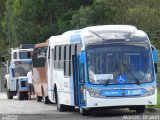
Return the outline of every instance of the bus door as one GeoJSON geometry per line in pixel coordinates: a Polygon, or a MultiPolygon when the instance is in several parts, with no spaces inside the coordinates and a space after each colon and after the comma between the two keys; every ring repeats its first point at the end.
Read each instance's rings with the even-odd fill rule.
{"type": "Polygon", "coordinates": [[[85,104],[83,91],[84,85],[84,81],[85,83],[84,78],[84,65],[85,64],[81,63],[80,57],[78,55],[74,55],[73,58],[73,73],[74,89],[74,95],[75,105],[80,106],[84,106],[85,104]]]}

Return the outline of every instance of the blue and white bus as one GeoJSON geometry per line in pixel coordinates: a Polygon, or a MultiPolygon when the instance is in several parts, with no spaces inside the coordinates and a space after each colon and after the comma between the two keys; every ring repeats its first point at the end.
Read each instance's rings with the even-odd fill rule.
{"type": "Polygon", "coordinates": [[[48,89],[49,99],[53,102],[57,102],[57,109],[60,111],[64,111],[68,109],[73,110],[75,106],[80,108],[80,113],[83,115],[88,115],[93,108],[118,107],[126,107],[135,110],[139,113],[143,113],[145,110],[145,105],[157,105],[157,99],[156,74],[157,69],[154,64],[156,61],[156,50],[152,47],[148,37],[145,32],[142,31],[133,26],[127,25],[103,25],[101,26],[93,26],[78,30],[68,31],[63,34],[58,36],[54,36],[50,37],[49,41],[48,54],[48,89]]]}

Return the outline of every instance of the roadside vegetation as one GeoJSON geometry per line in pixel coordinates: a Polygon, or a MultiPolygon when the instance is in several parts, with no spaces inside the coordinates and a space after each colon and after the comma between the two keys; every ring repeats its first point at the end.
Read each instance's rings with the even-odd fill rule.
{"type": "Polygon", "coordinates": [[[0,0],[0,55],[4,56],[9,55],[7,50],[11,47],[16,47],[23,43],[36,43],[43,42],[49,38],[49,37],[54,35],[61,34],[67,30],[78,29],[89,26],[93,25],[97,25],[122,24],[128,24],[133,25],[147,33],[152,41],[154,40],[156,46],[160,40],[160,1],[158,0],[98,0],[0,0]]]}
{"type": "Polygon", "coordinates": [[[155,107],[160,109],[160,90],[157,97],[158,102],[156,106],[155,107]]]}

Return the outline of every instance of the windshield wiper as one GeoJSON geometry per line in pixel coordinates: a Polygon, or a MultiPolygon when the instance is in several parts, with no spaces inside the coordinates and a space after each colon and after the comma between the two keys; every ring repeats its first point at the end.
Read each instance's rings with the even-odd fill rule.
{"type": "Polygon", "coordinates": [[[109,86],[108,85],[110,81],[110,79],[107,79],[106,84],[105,82],[105,86],[109,86]]]}
{"type": "Polygon", "coordinates": [[[130,73],[131,76],[134,81],[135,79],[136,84],[139,85],[140,85],[140,81],[139,80],[136,76],[132,71],[133,70],[127,69],[128,73],[130,73]]]}
{"type": "Polygon", "coordinates": [[[140,85],[140,81],[139,80],[131,70],[130,70],[129,74],[130,73],[132,77],[135,81],[137,85],[140,85]]]}
{"type": "Polygon", "coordinates": [[[129,72],[133,80],[135,80],[136,84],[139,85],[141,84],[139,80],[133,72],[134,71],[131,71],[135,69],[130,69],[129,65],[128,67],[127,64],[121,63],[124,64],[122,65],[126,67],[124,67],[125,69],[123,70],[127,70],[128,74],[129,72]],[[128,70],[128,68],[129,68],[129,69],[128,70]]]}

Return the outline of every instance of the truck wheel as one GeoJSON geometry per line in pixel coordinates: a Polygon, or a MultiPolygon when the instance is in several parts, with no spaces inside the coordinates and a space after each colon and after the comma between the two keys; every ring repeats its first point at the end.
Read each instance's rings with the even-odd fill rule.
{"type": "Polygon", "coordinates": [[[24,93],[24,99],[27,100],[28,100],[29,96],[28,98],[28,93],[26,93],[28,92],[24,93]]]}
{"type": "Polygon", "coordinates": [[[37,98],[36,96],[37,102],[41,102],[42,98],[41,96],[37,96],[37,98]]]}
{"type": "Polygon", "coordinates": [[[24,96],[22,92],[18,91],[18,100],[23,100],[24,98],[24,96]]]}
{"type": "Polygon", "coordinates": [[[44,103],[46,104],[50,104],[51,102],[48,97],[47,95],[44,99],[44,103]]]}
{"type": "Polygon", "coordinates": [[[9,90],[7,90],[7,98],[9,99],[13,99],[13,95],[11,95],[9,90]]]}

